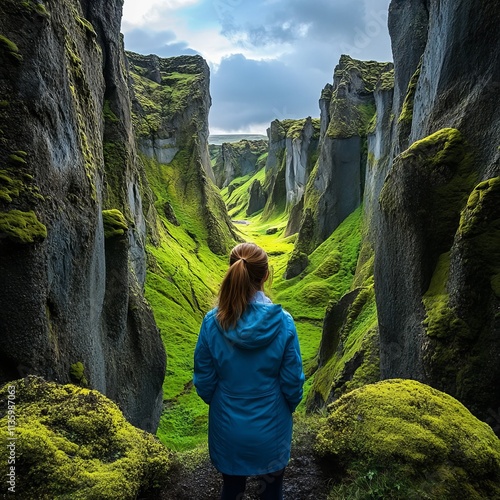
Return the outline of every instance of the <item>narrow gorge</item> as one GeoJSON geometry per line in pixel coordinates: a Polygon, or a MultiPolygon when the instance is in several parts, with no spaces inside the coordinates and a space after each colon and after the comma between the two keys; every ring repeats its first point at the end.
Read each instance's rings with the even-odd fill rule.
{"type": "Polygon", "coordinates": [[[215,146],[209,144],[210,74],[207,62],[198,55],[164,58],[125,51],[121,32],[122,0],[3,0],[0,4],[0,405],[0,435],[7,441],[15,431],[15,493],[21,498],[113,498],[217,499],[220,483],[210,466],[206,447],[208,410],[193,388],[193,352],[202,318],[213,306],[231,247],[239,241],[254,241],[268,252],[274,276],[268,294],[290,312],[296,321],[306,376],[305,396],[295,415],[295,436],[286,494],[291,498],[500,498],[500,114],[497,109],[500,77],[500,9],[494,1],[392,0],[388,15],[394,62],[363,61],[342,54],[330,81],[318,92],[319,116],[271,121],[266,140],[247,140],[215,146]]]}

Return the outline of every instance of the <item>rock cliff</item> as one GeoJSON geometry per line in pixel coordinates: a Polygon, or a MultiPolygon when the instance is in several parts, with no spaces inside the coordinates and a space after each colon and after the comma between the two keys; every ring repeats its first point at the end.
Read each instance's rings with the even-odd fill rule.
{"type": "MultiPolygon", "coordinates": [[[[319,135],[319,120],[309,117],[299,120],[274,120],[267,131],[269,142],[269,150],[266,165],[266,178],[265,187],[268,194],[268,199],[264,214],[270,214],[280,207],[288,211],[301,202],[309,175],[317,159],[319,135]]],[[[296,232],[289,228],[286,233],[296,232]]]]}
{"type": "Polygon", "coordinates": [[[396,80],[393,111],[397,125],[393,140],[395,157],[380,196],[381,212],[375,245],[375,281],[380,330],[382,377],[414,377],[455,396],[481,418],[490,419],[492,411],[500,406],[500,368],[498,264],[500,241],[498,230],[499,211],[498,196],[500,116],[496,110],[500,76],[499,52],[500,42],[495,34],[500,18],[499,6],[493,1],[452,2],[448,1],[415,2],[410,6],[394,0],[390,6],[389,23],[393,44],[396,80]]]}
{"type": "MultiPolygon", "coordinates": [[[[373,264],[380,350],[380,376],[417,379],[455,396],[480,418],[491,421],[500,403],[500,345],[498,341],[499,271],[497,260],[500,251],[498,193],[500,165],[497,139],[500,128],[500,117],[493,109],[499,78],[498,47],[486,44],[474,35],[480,28],[492,36],[500,14],[493,2],[415,2],[410,5],[394,0],[390,6],[389,22],[394,54],[394,74],[384,71],[372,89],[376,115],[368,129],[366,168],[363,197],[365,234],[358,265],[359,274],[351,293],[364,281],[365,290],[370,281],[362,270],[373,264]]],[[[329,309],[337,314],[334,329],[330,313],[325,320],[320,365],[322,391],[318,388],[309,402],[311,407],[329,395],[331,400],[341,393],[346,380],[355,380],[363,369],[361,362],[366,349],[360,349],[342,371],[325,375],[322,366],[327,366],[335,345],[339,356],[344,352],[338,335],[350,336],[345,328],[356,300],[350,305],[347,296],[329,309]]],[[[314,242],[317,218],[312,210],[300,229],[314,242]]],[[[326,101],[336,90],[326,86],[320,104],[326,114],[326,101]]],[[[350,108],[342,112],[342,116],[352,116],[350,108]]],[[[301,247],[300,232],[295,254],[301,247]]],[[[322,118],[323,131],[329,118],[322,118]]],[[[308,248],[302,245],[302,258],[308,248]]]]}
{"type": "Polygon", "coordinates": [[[137,160],[131,124],[129,97],[120,29],[122,1],[81,1],[21,2],[6,0],[0,6],[0,111],[2,124],[0,134],[0,330],[0,380],[11,380],[30,373],[64,383],[80,374],[79,383],[85,378],[89,385],[116,401],[132,423],[149,431],[155,431],[162,405],[162,386],[165,370],[165,352],[151,311],[144,299],[146,217],[144,207],[150,195],[144,181],[144,171],[137,160]]]}
{"type": "Polygon", "coordinates": [[[369,61],[358,61],[344,55],[335,69],[333,86],[328,84],[322,92],[320,100],[321,119],[319,157],[305,189],[304,202],[304,214],[301,222],[295,250],[291,257],[286,273],[286,278],[292,278],[302,271],[307,262],[303,256],[311,252],[335,230],[341,222],[361,204],[364,189],[367,135],[373,124],[375,113],[375,89],[386,85],[386,80],[391,80],[392,64],[369,61]]]}
{"type": "MultiPolygon", "coordinates": [[[[498,148],[500,116],[495,110],[500,72],[498,42],[494,34],[500,18],[500,11],[494,2],[419,1],[411,3],[393,0],[390,7],[389,21],[394,57],[394,73],[387,66],[373,86],[374,117],[367,130],[366,172],[363,177],[364,236],[355,279],[349,294],[329,307],[325,320],[317,374],[308,402],[309,409],[335,399],[372,369],[364,366],[368,355],[380,352],[380,378],[396,377],[417,379],[456,397],[478,417],[489,422],[498,431],[497,409],[500,405],[499,278],[500,232],[499,190],[500,156],[498,148]],[[357,316],[371,319],[362,341],[353,352],[344,347],[360,341],[350,324],[357,316]],[[367,307],[374,299],[377,304],[370,317],[367,307]],[[368,297],[374,282],[375,296],[368,297]],[[364,306],[358,298],[369,297],[364,306]],[[373,335],[373,320],[378,333],[373,335]]],[[[307,264],[308,241],[317,241],[325,206],[316,212],[308,205],[309,185],[305,196],[304,215],[295,250],[289,265],[296,274],[307,264]]],[[[326,105],[335,93],[335,86],[326,86],[320,99],[322,132],[319,167],[328,148],[328,131],[335,111],[326,105]]],[[[342,204],[352,200],[352,186],[358,187],[358,177],[352,177],[350,190],[341,191],[342,204]]],[[[327,182],[323,182],[315,200],[328,193],[327,182]]],[[[314,171],[311,176],[319,186],[322,177],[314,171]]],[[[342,117],[352,117],[351,107],[342,111],[342,117]]]]}
{"type": "Polygon", "coordinates": [[[228,185],[236,178],[256,173],[260,168],[264,167],[267,156],[268,142],[264,140],[244,140],[234,143],[223,143],[218,151],[213,168],[216,183],[221,189],[228,185]]]}
{"type": "Polygon", "coordinates": [[[176,174],[175,191],[187,194],[184,202],[193,204],[204,227],[205,237],[209,247],[214,253],[225,255],[235,236],[232,225],[223,202],[213,183],[215,179],[211,164],[208,147],[208,115],[211,103],[209,88],[209,68],[204,59],[199,56],[183,56],[168,58],[160,58],[154,55],[146,56],[127,52],[131,78],[130,87],[132,98],[133,121],[139,149],[143,157],[155,161],[157,165],[175,164],[176,174]]]}

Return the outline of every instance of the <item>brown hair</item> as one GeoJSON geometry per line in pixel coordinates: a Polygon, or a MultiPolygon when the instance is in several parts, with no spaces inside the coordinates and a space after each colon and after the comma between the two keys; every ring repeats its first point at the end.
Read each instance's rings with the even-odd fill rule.
{"type": "Polygon", "coordinates": [[[216,316],[219,323],[224,330],[234,327],[246,308],[251,298],[257,291],[261,290],[264,282],[269,275],[267,254],[263,249],[252,243],[241,243],[232,250],[230,256],[230,267],[223,280],[220,288],[218,302],[218,310],[216,316]]]}

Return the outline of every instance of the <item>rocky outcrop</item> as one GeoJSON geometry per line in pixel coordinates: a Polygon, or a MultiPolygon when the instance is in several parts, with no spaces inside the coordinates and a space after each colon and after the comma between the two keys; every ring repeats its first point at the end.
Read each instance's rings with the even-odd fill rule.
{"type": "Polygon", "coordinates": [[[230,184],[234,179],[255,173],[265,166],[266,156],[268,148],[268,142],[264,140],[255,141],[245,140],[233,143],[223,143],[220,147],[215,159],[215,163],[213,169],[217,186],[223,188],[230,184]]]}
{"type": "MultiPolygon", "coordinates": [[[[309,175],[317,159],[320,121],[309,117],[301,120],[274,120],[267,131],[269,139],[269,149],[266,166],[266,186],[268,194],[268,200],[265,213],[271,214],[278,206],[290,211],[301,202],[309,175]]],[[[289,227],[286,232],[291,235],[289,227]]]]}
{"type": "Polygon", "coordinates": [[[47,4],[6,0],[0,6],[0,112],[1,116],[0,151],[2,166],[0,178],[0,330],[0,379],[6,381],[31,373],[61,382],[69,382],[72,365],[81,362],[89,385],[115,400],[133,424],[151,431],[156,429],[162,405],[162,385],[165,369],[165,352],[150,309],[141,294],[146,269],[144,247],[149,196],[142,169],[135,152],[120,27],[122,2],[54,1],[47,4]]]}
{"type": "Polygon", "coordinates": [[[147,56],[126,52],[130,67],[133,120],[139,150],[144,157],[164,165],[173,165],[176,171],[170,180],[163,182],[171,182],[177,191],[185,194],[184,202],[191,205],[198,212],[197,217],[203,224],[208,246],[214,253],[223,255],[227,253],[236,236],[222,199],[213,183],[214,177],[208,150],[208,115],[211,103],[209,88],[209,68],[204,59],[199,56],[183,56],[168,58],[159,58],[153,55],[147,56]]]}
{"type": "Polygon", "coordinates": [[[266,196],[261,184],[259,180],[255,180],[252,184],[249,191],[249,198],[248,207],[246,212],[249,216],[263,209],[265,205],[266,201],[266,196]]]}
{"type": "Polygon", "coordinates": [[[316,451],[334,463],[337,468],[329,466],[328,470],[349,470],[339,484],[331,475],[333,487],[330,491],[330,498],[353,498],[377,484],[384,492],[383,497],[420,498],[497,498],[500,494],[500,442],[490,428],[471,414],[467,408],[453,397],[416,381],[396,379],[384,381],[357,389],[342,397],[328,408],[328,416],[321,423],[316,442],[316,451]],[[373,472],[375,463],[381,472],[373,472]],[[377,479],[366,481],[377,473],[377,479]]]}
{"type": "Polygon", "coordinates": [[[211,104],[209,89],[209,69],[205,60],[200,56],[183,56],[167,58],[160,58],[154,55],[145,56],[127,51],[126,55],[130,67],[134,124],[138,146],[143,153],[154,158],[160,163],[169,164],[178,152],[193,142],[196,154],[206,175],[214,181],[208,148],[208,115],[211,104]]]}
{"type": "Polygon", "coordinates": [[[495,110],[498,93],[500,43],[495,35],[500,18],[500,12],[495,2],[414,2],[411,7],[394,0],[391,4],[389,23],[395,51],[395,78],[394,112],[398,125],[394,141],[395,157],[380,196],[381,214],[375,240],[375,281],[380,330],[382,376],[417,378],[455,396],[481,418],[492,419],[491,410],[500,407],[500,367],[498,268],[493,262],[498,256],[499,242],[497,222],[500,218],[497,191],[500,162],[498,147],[500,117],[495,110]],[[480,28],[483,35],[480,39],[474,35],[480,28]],[[400,15],[404,10],[404,23],[400,15]]]}
{"type": "Polygon", "coordinates": [[[136,428],[129,423],[115,403],[98,392],[73,385],[62,385],[46,381],[39,377],[29,376],[19,380],[12,381],[0,388],[0,402],[4,408],[14,401],[15,415],[22,415],[14,426],[9,423],[7,411],[0,420],[2,441],[7,442],[8,437],[7,428],[14,427],[17,439],[15,449],[16,460],[11,492],[18,498],[57,498],[65,495],[74,498],[157,498],[169,479],[172,462],[168,451],[155,437],[136,428]]]}
{"type": "Polygon", "coordinates": [[[335,229],[362,202],[365,175],[367,135],[375,115],[375,101],[374,92],[388,77],[392,70],[392,63],[379,63],[372,61],[356,61],[347,56],[342,56],[335,70],[333,86],[328,84],[322,92],[320,100],[321,118],[321,130],[319,158],[312,172],[305,192],[304,207],[311,210],[313,227],[304,219],[297,238],[296,249],[290,258],[290,265],[296,267],[293,261],[297,258],[299,251],[308,254],[330,235],[335,229]]]}

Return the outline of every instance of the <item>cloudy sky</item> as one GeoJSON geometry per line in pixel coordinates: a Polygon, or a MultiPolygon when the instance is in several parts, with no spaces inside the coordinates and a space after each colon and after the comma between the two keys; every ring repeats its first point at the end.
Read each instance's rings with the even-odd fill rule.
{"type": "Polygon", "coordinates": [[[211,93],[213,102],[210,114],[210,133],[264,133],[272,119],[298,118],[319,116],[318,98],[325,83],[332,83],[333,70],[343,52],[359,59],[392,60],[387,24],[388,0],[124,0],[122,27],[126,49],[143,54],[155,54],[165,57],[187,54],[200,54],[208,61],[211,71],[211,93]]]}

